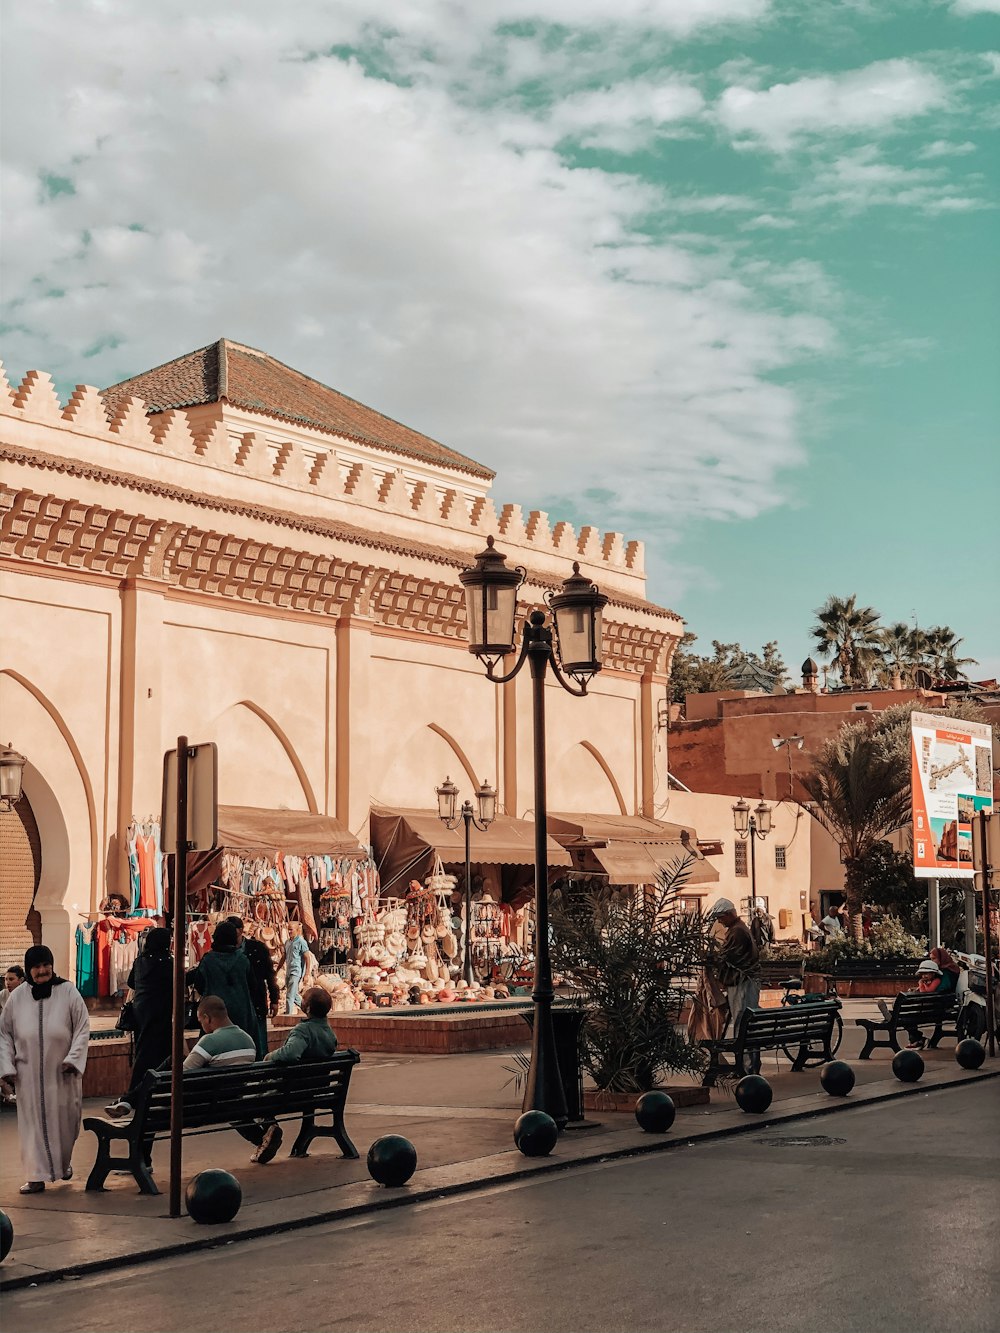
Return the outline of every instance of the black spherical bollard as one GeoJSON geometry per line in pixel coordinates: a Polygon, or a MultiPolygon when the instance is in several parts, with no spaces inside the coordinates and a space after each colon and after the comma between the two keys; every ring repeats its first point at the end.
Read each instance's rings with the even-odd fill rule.
{"type": "Polygon", "coordinates": [[[652,1133],[666,1133],[674,1122],[676,1112],[674,1103],[668,1094],[658,1090],[652,1090],[640,1095],[635,1108],[635,1117],[639,1125],[644,1131],[652,1133]]]}
{"type": "Polygon", "coordinates": [[[768,1081],[760,1075],[748,1075],[739,1080],[735,1089],[735,1097],[738,1104],[744,1112],[755,1113],[763,1113],[769,1108],[774,1093],[768,1081]]]}
{"type": "Polygon", "coordinates": [[[367,1154],[367,1167],[370,1175],[379,1184],[393,1188],[405,1185],[415,1171],[417,1164],[417,1153],[412,1143],[401,1135],[386,1135],[373,1142],[367,1154]]]}
{"type": "Polygon", "coordinates": [[[920,1079],[924,1072],[925,1067],[923,1059],[916,1050],[902,1050],[895,1055],[892,1062],[892,1072],[899,1081],[910,1083],[915,1083],[920,1079]]]}
{"type": "Polygon", "coordinates": [[[958,1043],[955,1050],[955,1059],[962,1068],[972,1070],[980,1068],[986,1059],[986,1051],[981,1042],[972,1038],[967,1038],[958,1043]]]}
{"type": "Polygon", "coordinates": [[[832,1096],[847,1096],[853,1089],[856,1081],[853,1069],[845,1061],[831,1061],[823,1066],[820,1077],[821,1087],[832,1096]]]}
{"type": "Polygon", "coordinates": [[[0,1264],[4,1261],[12,1248],[14,1237],[14,1232],[12,1222],[6,1213],[0,1210],[0,1264]]]}
{"type": "Polygon", "coordinates": [[[231,1221],[239,1210],[242,1200],[242,1191],[238,1180],[228,1172],[220,1169],[209,1169],[199,1173],[188,1183],[185,1198],[188,1214],[198,1224],[217,1224],[231,1221]]]}
{"type": "Polygon", "coordinates": [[[514,1143],[523,1155],[531,1157],[545,1156],[549,1154],[558,1140],[558,1128],[553,1118],[540,1110],[531,1110],[521,1115],[516,1122],[514,1128],[514,1143]]]}

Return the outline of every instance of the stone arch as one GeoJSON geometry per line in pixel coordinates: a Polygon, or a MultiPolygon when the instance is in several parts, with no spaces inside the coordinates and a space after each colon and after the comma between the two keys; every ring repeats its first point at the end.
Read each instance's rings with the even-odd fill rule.
{"type": "Polygon", "coordinates": [[[428,724],[430,730],[443,738],[452,749],[462,766],[474,789],[479,787],[480,780],[466,754],[454,737],[437,723],[428,724]]]}
{"type": "Polygon", "coordinates": [[[213,737],[219,745],[219,788],[221,804],[259,805],[282,805],[298,809],[302,800],[310,813],[320,813],[314,789],[304,766],[294,746],[282,727],[267,711],[251,700],[243,699],[234,703],[217,716],[212,725],[213,737]],[[254,756],[253,749],[257,741],[253,733],[277,743],[270,751],[272,760],[277,760],[277,771],[272,774],[272,796],[267,798],[268,784],[263,775],[266,754],[254,756]],[[240,713],[251,716],[261,727],[241,725],[240,713]]]}
{"type": "Polygon", "coordinates": [[[477,773],[464,749],[452,735],[437,723],[426,723],[415,726],[407,739],[394,747],[392,762],[382,774],[372,795],[373,803],[387,807],[430,808],[435,804],[435,788],[449,775],[461,788],[464,775],[473,790],[479,786],[483,776],[477,773]],[[426,784],[415,787],[414,773],[426,774],[426,784]],[[461,771],[455,769],[456,760],[461,771]]]}
{"type": "Polygon", "coordinates": [[[59,711],[41,690],[12,668],[0,668],[0,686],[9,681],[14,688],[13,698],[8,693],[4,708],[5,741],[9,740],[27,756],[22,778],[23,791],[31,807],[38,830],[42,862],[33,905],[40,915],[43,941],[53,950],[59,972],[72,976],[72,935],[79,916],[96,911],[99,895],[97,809],[91,780],[76,740],[59,711]]]}

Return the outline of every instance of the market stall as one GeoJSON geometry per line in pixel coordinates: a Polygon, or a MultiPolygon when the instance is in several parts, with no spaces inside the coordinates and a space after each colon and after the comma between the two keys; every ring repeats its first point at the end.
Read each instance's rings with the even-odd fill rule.
{"type": "Polygon", "coordinates": [[[571,855],[574,871],[584,875],[605,875],[609,884],[620,886],[654,884],[662,871],[669,872],[688,861],[684,893],[699,897],[707,893],[710,885],[718,883],[719,875],[700,849],[696,832],[692,828],[640,816],[559,813],[548,815],[549,834],[571,855]]]}

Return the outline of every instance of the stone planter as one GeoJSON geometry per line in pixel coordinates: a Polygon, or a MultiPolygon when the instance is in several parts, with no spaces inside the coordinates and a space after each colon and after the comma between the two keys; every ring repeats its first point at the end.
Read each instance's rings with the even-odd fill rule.
{"type": "MultiPolygon", "coordinates": [[[[641,1094],[632,1092],[623,1093],[597,1089],[584,1089],[584,1110],[602,1112],[634,1113],[636,1102],[641,1094]]],[[[710,1089],[697,1086],[681,1085],[666,1085],[656,1090],[668,1093],[677,1108],[708,1104],[710,1100],[710,1089]]]]}

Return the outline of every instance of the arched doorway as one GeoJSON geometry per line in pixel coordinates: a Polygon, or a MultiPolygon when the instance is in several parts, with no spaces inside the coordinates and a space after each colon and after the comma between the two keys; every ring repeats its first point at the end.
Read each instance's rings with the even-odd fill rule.
{"type": "Polygon", "coordinates": [[[24,794],[10,810],[0,807],[0,970],[6,970],[12,963],[23,963],[24,950],[41,939],[40,918],[32,909],[41,874],[41,844],[36,820],[28,798],[24,794]],[[29,912],[35,924],[34,930],[28,923],[29,912]]]}

